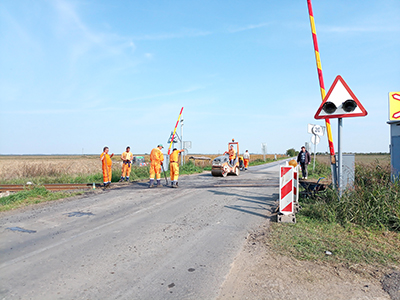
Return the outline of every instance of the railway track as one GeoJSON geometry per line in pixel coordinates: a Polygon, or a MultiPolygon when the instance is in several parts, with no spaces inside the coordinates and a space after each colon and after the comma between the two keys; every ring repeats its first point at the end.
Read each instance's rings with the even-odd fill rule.
{"type": "MultiPolygon", "coordinates": [[[[84,190],[93,189],[93,183],[86,183],[84,184],[59,184],[29,185],[16,185],[12,184],[4,185],[6,184],[0,185],[0,192],[7,192],[5,191],[14,192],[28,190],[34,187],[44,187],[50,191],[77,190],[84,190]]],[[[246,183],[238,181],[234,181],[230,182],[225,182],[206,184],[201,184],[195,183],[190,186],[192,188],[213,188],[236,187],[255,187],[253,188],[262,187],[279,187],[279,183],[273,182],[262,182],[246,183]]],[[[141,183],[137,185],[129,185],[132,188],[136,189],[147,188],[149,184],[145,183],[141,183]]],[[[112,183],[112,187],[115,188],[126,187],[128,185],[124,183],[112,183]]],[[[102,184],[96,183],[95,186],[96,189],[105,187],[102,184]]],[[[188,186],[182,185],[182,189],[188,186]]]]}
{"type": "MultiPolygon", "coordinates": [[[[49,184],[39,185],[45,187],[47,190],[52,191],[72,190],[87,189],[93,189],[93,184],[91,183],[87,183],[89,184],[49,184]]],[[[10,184],[8,185],[0,185],[0,192],[13,191],[11,192],[18,191],[22,191],[28,189],[30,189],[38,185],[18,185],[10,184]]],[[[100,184],[95,184],[95,187],[98,188],[100,187],[100,184]]]]}

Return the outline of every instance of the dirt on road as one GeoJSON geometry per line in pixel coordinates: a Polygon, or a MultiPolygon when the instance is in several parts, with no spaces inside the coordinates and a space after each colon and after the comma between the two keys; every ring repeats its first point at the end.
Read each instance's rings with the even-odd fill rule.
{"type": "MultiPolygon", "coordinates": [[[[248,236],[247,241],[241,253],[233,262],[231,271],[223,285],[218,300],[233,299],[256,299],[260,300],[293,299],[347,299],[372,299],[377,300],[382,299],[396,299],[396,291],[400,295],[398,281],[390,286],[394,292],[391,296],[383,289],[381,281],[385,281],[388,276],[384,276],[380,271],[376,272],[369,270],[365,272],[356,272],[345,267],[307,261],[301,261],[274,253],[268,244],[268,224],[263,229],[248,236]]],[[[397,276],[391,276],[392,279],[397,276]]]]}

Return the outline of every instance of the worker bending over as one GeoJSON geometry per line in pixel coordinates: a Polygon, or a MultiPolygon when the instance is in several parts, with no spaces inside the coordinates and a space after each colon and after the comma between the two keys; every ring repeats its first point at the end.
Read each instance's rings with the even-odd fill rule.
{"type": "Polygon", "coordinates": [[[160,144],[156,148],[152,149],[152,150],[150,154],[150,182],[149,187],[152,188],[154,184],[154,178],[156,175],[157,183],[157,187],[161,187],[161,183],[160,179],[161,175],[161,167],[163,163],[164,159],[163,153],[161,151],[164,145],[160,144]]]}
{"type": "Polygon", "coordinates": [[[236,157],[236,152],[233,145],[230,145],[230,147],[228,151],[224,152],[224,154],[229,154],[229,161],[231,166],[234,166],[234,161],[236,157]]]}
{"type": "Polygon", "coordinates": [[[122,168],[122,174],[120,180],[119,179],[120,182],[125,181],[123,180],[129,181],[129,177],[131,172],[131,167],[133,156],[134,155],[130,152],[130,148],[128,145],[126,148],[126,151],[121,154],[121,160],[123,161],[122,168]]]}
{"type": "Polygon", "coordinates": [[[106,187],[110,185],[112,177],[112,162],[111,158],[113,157],[114,153],[113,153],[110,155],[108,154],[109,150],[108,146],[103,148],[103,152],[100,156],[102,163],[103,178],[104,186],[106,187]]]}
{"type": "Polygon", "coordinates": [[[244,161],[244,167],[246,171],[249,164],[250,156],[250,155],[247,149],[246,151],[243,155],[244,161]]]}
{"type": "Polygon", "coordinates": [[[177,188],[178,186],[179,168],[179,164],[178,162],[179,158],[179,154],[185,150],[177,150],[175,147],[170,155],[170,169],[171,183],[171,187],[173,188],[177,188]]]}

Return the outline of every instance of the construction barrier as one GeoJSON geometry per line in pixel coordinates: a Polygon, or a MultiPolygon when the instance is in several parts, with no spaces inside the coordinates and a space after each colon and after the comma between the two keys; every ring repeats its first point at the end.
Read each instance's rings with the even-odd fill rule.
{"type": "Polygon", "coordinates": [[[295,208],[295,204],[294,202],[298,200],[298,176],[297,167],[287,165],[280,167],[279,193],[279,212],[277,218],[277,222],[282,222],[295,223],[296,221],[294,213],[295,208]]]}

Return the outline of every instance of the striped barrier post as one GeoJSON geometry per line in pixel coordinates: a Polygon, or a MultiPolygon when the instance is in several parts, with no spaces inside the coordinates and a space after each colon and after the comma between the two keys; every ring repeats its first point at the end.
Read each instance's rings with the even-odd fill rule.
{"type": "Polygon", "coordinates": [[[281,214],[289,214],[293,213],[293,199],[294,191],[293,186],[294,176],[293,167],[289,166],[281,166],[280,171],[280,186],[279,195],[280,197],[279,210],[281,214]]]}
{"type": "Polygon", "coordinates": [[[294,168],[291,166],[281,166],[280,169],[279,194],[279,213],[277,217],[277,222],[295,223],[294,206],[293,202],[294,200],[294,168]]]}

